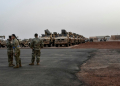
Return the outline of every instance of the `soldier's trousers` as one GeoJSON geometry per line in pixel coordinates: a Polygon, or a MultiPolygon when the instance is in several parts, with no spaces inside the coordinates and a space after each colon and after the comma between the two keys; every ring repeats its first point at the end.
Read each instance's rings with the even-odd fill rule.
{"type": "Polygon", "coordinates": [[[13,64],[13,50],[7,50],[8,60],[9,65],[13,64]]]}
{"type": "Polygon", "coordinates": [[[34,63],[35,59],[36,56],[36,62],[39,63],[40,61],[40,57],[41,53],[40,50],[32,50],[32,57],[31,62],[34,63]]]}
{"type": "Polygon", "coordinates": [[[20,53],[20,49],[16,49],[14,53],[14,55],[16,62],[16,66],[18,63],[18,66],[21,62],[20,53]]]}

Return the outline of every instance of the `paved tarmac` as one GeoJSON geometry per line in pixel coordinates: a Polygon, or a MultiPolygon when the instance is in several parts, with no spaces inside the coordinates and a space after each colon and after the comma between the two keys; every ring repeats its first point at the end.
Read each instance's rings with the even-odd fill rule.
{"type": "MultiPolygon", "coordinates": [[[[21,49],[21,53],[22,65],[24,67],[17,69],[12,68],[14,67],[8,67],[7,56],[7,50],[5,49],[0,49],[0,86],[81,86],[85,84],[80,81],[79,81],[75,74],[80,71],[80,67],[84,62],[90,58],[90,52],[97,51],[94,49],[42,49],[41,52],[41,62],[39,66],[36,65],[36,61],[34,66],[30,66],[28,65],[31,61],[31,49],[21,49]]],[[[15,59],[14,62],[15,64],[15,59]]]]}

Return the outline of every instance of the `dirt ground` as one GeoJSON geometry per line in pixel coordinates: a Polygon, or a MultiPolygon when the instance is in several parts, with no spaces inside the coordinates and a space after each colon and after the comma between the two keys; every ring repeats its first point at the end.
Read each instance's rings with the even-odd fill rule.
{"type": "Polygon", "coordinates": [[[74,46],[71,48],[91,48],[104,49],[120,49],[120,42],[119,41],[117,42],[89,42],[77,45],[78,46],[74,46]]]}
{"type": "Polygon", "coordinates": [[[120,86],[120,50],[116,49],[118,50],[112,49],[99,49],[98,51],[91,54],[91,57],[93,54],[93,57],[81,66],[81,71],[78,73],[77,74],[78,78],[82,81],[88,86],[120,86]]]}

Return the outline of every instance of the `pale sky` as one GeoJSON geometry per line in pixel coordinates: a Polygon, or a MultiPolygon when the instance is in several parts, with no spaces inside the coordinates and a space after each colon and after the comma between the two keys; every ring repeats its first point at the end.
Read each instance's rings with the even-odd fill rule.
{"type": "Polygon", "coordinates": [[[44,34],[44,30],[49,28],[50,32],[56,32],[61,33],[61,29],[65,29],[68,31],[69,31],[82,35],[86,37],[92,36],[111,35],[115,35],[119,34],[120,36],[120,0],[0,0],[0,35],[4,35],[7,37],[12,34],[14,33],[15,34],[21,39],[28,38],[33,38],[35,33],[38,33],[39,35],[44,34]]]}

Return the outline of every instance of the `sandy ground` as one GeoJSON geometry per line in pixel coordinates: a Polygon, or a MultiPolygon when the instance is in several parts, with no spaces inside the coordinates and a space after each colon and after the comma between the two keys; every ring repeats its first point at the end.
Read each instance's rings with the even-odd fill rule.
{"type": "Polygon", "coordinates": [[[116,42],[89,42],[77,45],[78,46],[74,46],[71,48],[91,48],[104,49],[120,49],[120,42],[118,41],[116,42]]]}
{"type": "Polygon", "coordinates": [[[82,81],[88,86],[120,86],[120,50],[106,49],[99,49],[98,51],[91,54],[92,57],[93,55],[93,57],[81,66],[81,71],[78,73],[77,74],[78,78],[82,81]]]}

